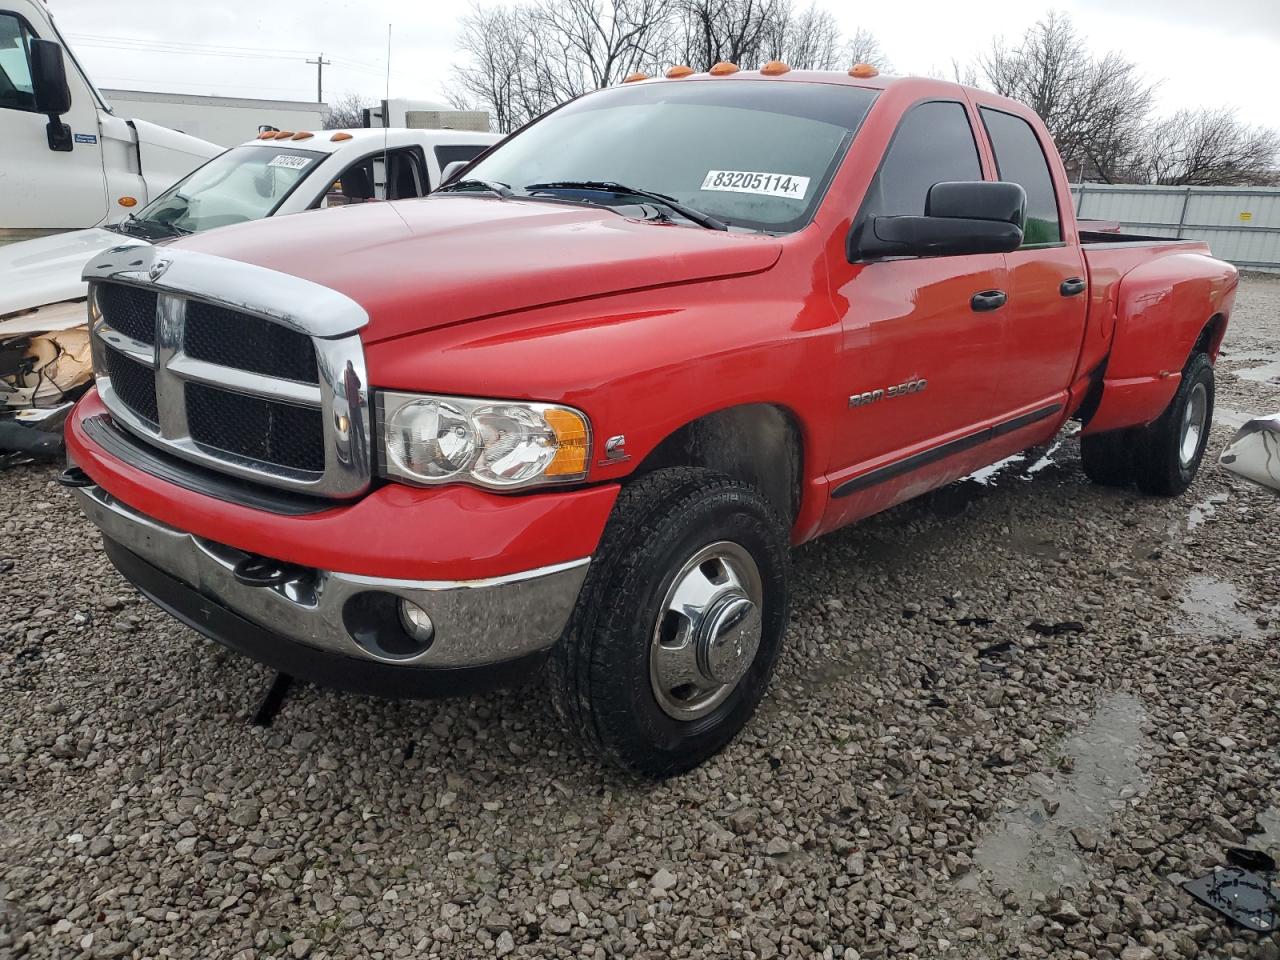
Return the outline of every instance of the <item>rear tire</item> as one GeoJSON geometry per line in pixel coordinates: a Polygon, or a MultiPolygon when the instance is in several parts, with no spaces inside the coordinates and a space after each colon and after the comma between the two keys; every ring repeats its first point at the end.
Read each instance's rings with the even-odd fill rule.
{"type": "Polygon", "coordinates": [[[1188,361],[1174,397],[1161,417],[1140,433],[1134,446],[1134,477],[1140,490],[1150,495],[1177,496],[1184,492],[1195,479],[1206,448],[1213,414],[1215,386],[1213,365],[1205,353],[1197,353],[1188,361]]]}
{"type": "Polygon", "coordinates": [[[1119,430],[1105,433],[1081,436],[1080,441],[1082,467],[1086,475],[1093,483],[1104,486],[1121,487],[1129,485],[1134,480],[1130,454],[1133,442],[1132,431],[1119,430]]]}
{"type": "Polygon", "coordinates": [[[760,493],[749,485],[703,469],[677,468],[654,471],[623,488],[594,558],[570,623],[548,663],[548,677],[554,704],[572,731],[597,755],[626,771],[650,778],[668,777],[695,767],[727,745],[752,716],[767,687],[777,659],[787,621],[788,528],[760,493]]]}

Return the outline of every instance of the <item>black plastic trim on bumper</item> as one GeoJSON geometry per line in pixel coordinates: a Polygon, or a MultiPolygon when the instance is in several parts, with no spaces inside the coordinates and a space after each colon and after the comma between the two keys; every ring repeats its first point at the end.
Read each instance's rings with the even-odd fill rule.
{"type": "Polygon", "coordinates": [[[397,698],[440,698],[460,696],[517,684],[535,673],[546,655],[545,651],[497,664],[460,668],[425,668],[394,665],[348,657],[302,644],[269,630],[245,618],[156,567],[111,538],[103,536],[105,552],[117,569],[154,603],[185,624],[225,646],[295,678],[354,693],[397,698]]]}
{"type": "Polygon", "coordinates": [[[846,481],[834,490],[832,496],[836,498],[844,497],[973,448],[991,440],[1048,418],[1061,410],[1063,405],[1055,403],[911,456],[846,481]]]}

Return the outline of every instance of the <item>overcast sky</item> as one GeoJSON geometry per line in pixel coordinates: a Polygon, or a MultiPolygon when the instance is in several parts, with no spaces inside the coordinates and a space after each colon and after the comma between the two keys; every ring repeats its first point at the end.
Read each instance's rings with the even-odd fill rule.
{"type": "MultiPolygon", "coordinates": [[[[99,0],[49,0],[56,19],[94,81],[100,86],[277,99],[315,99],[316,68],[303,62],[321,52],[336,62],[324,69],[324,96],[331,101],[350,90],[380,99],[385,81],[387,25],[392,24],[392,96],[442,100],[459,53],[455,49],[458,16],[467,9],[466,3],[431,0],[223,0],[209,4],[182,0],[131,0],[124,6],[99,0]],[[194,50],[165,52],[161,47],[175,44],[222,45],[222,56],[194,50]],[[120,37],[148,45],[119,44],[120,37]]],[[[1160,109],[1229,105],[1246,121],[1280,127],[1280,87],[1275,78],[1280,59],[1280,0],[986,0],[962,4],[949,0],[904,0],[890,5],[817,0],[835,13],[847,33],[864,26],[877,36],[896,73],[946,72],[953,58],[966,61],[987,48],[997,31],[1012,39],[1051,8],[1066,11],[1099,52],[1117,48],[1160,84],[1160,109]]]]}

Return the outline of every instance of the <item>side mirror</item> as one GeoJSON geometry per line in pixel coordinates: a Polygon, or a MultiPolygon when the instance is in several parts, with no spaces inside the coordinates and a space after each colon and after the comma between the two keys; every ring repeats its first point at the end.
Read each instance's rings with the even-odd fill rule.
{"type": "Polygon", "coordinates": [[[440,182],[441,186],[449,182],[452,177],[468,165],[470,161],[460,160],[455,160],[447,164],[442,170],[440,182]]]}
{"type": "Polygon", "coordinates": [[[847,239],[847,252],[850,262],[900,256],[946,256],[1011,252],[1022,245],[1026,201],[1025,192],[1021,186],[1013,183],[974,181],[937,183],[929,190],[925,216],[871,217],[854,224],[847,239]]]}
{"type": "Polygon", "coordinates": [[[66,76],[63,50],[60,44],[51,40],[31,39],[30,51],[33,89],[36,111],[47,115],[52,119],[66,114],[71,108],[71,94],[66,76]]]}

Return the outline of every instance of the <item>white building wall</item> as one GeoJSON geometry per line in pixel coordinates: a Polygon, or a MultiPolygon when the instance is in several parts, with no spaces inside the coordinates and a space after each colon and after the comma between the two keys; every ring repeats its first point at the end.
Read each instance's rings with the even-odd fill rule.
{"type": "Polygon", "coordinates": [[[282,130],[319,130],[323,128],[326,105],[317,103],[214,97],[122,90],[101,90],[117,117],[128,119],[142,119],[190,134],[223,146],[231,146],[254,137],[264,123],[282,130]]]}

